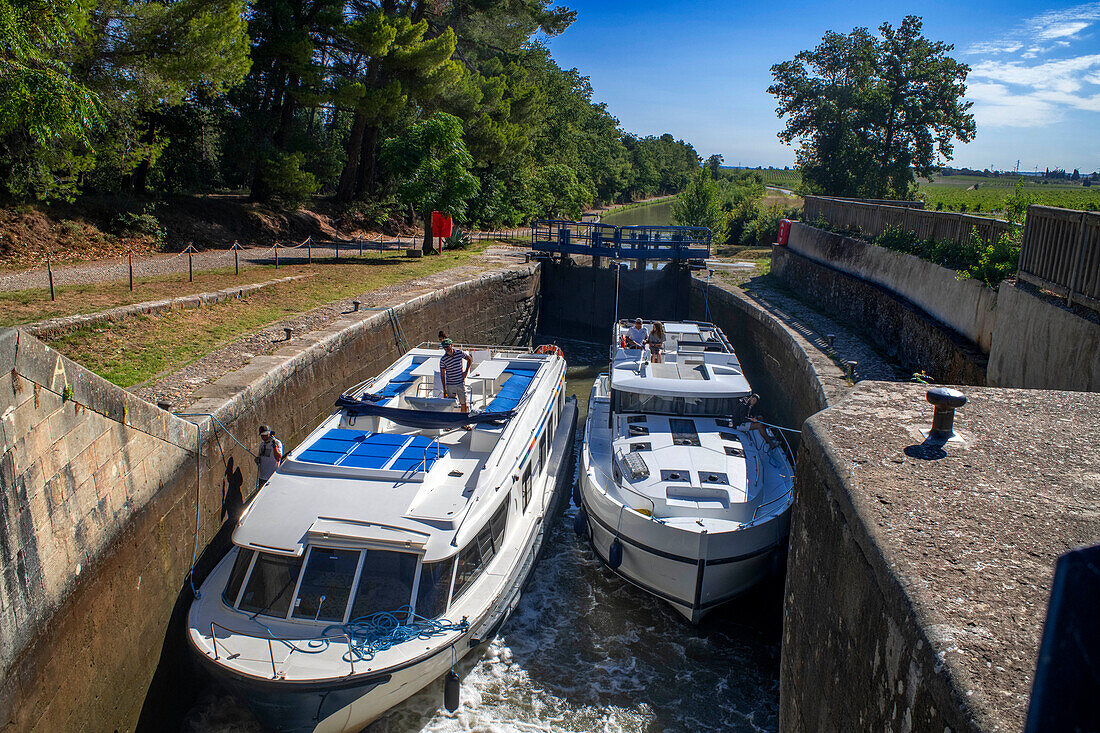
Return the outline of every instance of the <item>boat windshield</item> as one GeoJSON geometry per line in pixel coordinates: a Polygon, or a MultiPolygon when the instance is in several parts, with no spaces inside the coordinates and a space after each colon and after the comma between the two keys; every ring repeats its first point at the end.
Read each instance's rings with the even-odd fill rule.
{"type": "Polygon", "coordinates": [[[353,620],[379,612],[394,612],[411,604],[413,583],[418,556],[410,553],[371,549],[366,551],[359,582],[350,617],[353,620]]]}
{"type": "MultiPolygon", "coordinates": [[[[342,622],[351,602],[351,620],[379,612],[397,613],[412,603],[413,582],[419,557],[413,553],[382,550],[339,549],[309,546],[305,559],[240,549],[223,596],[225,603],[232,606],[242,583],[245,587],[236,606],[241,611],[267,616],[319,622],[342,622]],[[255,558],[248,573],[253,553],[255,558]],[[355,582],[358,569],[359,581],[355,582]]],[[[439,567],[438,576],[430,575],[441,586],[437,591],[445,606],[451,571],[439,567]]],[[[431,597],[431,603],[439,603],[438,597],[431,597]]]]}
{"type": "Polygon", "coordinates": [[[612,390],[612,408],[615,413],[645,413],[692,416],[726,416],[734,413],[739,403],[739,397],[725,397],[721,398],[688,396],[670,396],[612,390]]]}

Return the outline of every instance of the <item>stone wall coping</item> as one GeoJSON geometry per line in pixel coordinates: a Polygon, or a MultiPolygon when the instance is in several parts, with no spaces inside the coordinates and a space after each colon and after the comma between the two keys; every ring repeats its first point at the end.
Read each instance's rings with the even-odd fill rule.
{"type": "Polygon", "coordinates": [[[888,606],[900,610],[899,618],[911,618],[924,660],[939,673],[966,717],[982,730],[1023,728],[1056,558],[1065,551],[1100,540],[1100,517],[1086,508],[1100,504],[1100,488],[1094,479],[1100,469],[1100,394],[961,387],[971,402],[956,412],[955,429],[968,441],[921,457],[922,429],[931,423],[931,406],[925,401],[925,385],[864,381],[844,399],[806,421],[802,445],[820,465],[831,494],[870,567],[888,606]]]}
{"type": "Polygon", "coordinates": [[[53,337],[76,330],[82,327],[117,321],[137,315],[165,312],[172,310],[184,310],[197,308],[247,296],[266,287],[311,277],[310,273],[227,288],[222,290],[144,302],[108,309],[100,312],[55,318],[18,326],[19,329],[38,337],[53,337]]]}

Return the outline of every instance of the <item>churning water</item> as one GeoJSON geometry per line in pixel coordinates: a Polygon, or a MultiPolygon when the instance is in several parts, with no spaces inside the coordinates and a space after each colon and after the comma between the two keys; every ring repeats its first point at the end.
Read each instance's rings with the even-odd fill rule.
{"type": "MultiPolygon", "coordinates": [[[[572,518],[576,510],[568,499],[564,518],[559,516],[514,615],[482,652],[469,655],[461,665],[461,706],[453,715],[442,708],[442,681],[438,680],[370,726],[367,733],[404,733],[408,731],[772,731],[777,730],[782,587],[780,579],[770,580],[751,593],[712,612],[699,627],[689,624],[667,605],[627,584],[601,565],[589,546],[572,532],[572,518]]],[[[189,733],[260,733],[261,729],[241,703],[213,687],[191,711],[183,727],[189,733]]],[[[568,391],[577,395],[581,411],[577,447],[579,451],[588,394],[596,375],[607,368],[607,346],[558,339],[571,365],[567,373],[568,391]]]]}

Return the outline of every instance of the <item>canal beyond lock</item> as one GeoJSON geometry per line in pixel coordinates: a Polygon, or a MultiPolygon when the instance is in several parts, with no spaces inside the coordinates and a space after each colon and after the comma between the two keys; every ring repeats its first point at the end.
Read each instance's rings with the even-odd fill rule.
{"type": "MultiPolygon", "coordinates": [[[[780,644],[782,608],[782,578],[772,578],[744,596],[713,611],[699,626],[691,625],[665,603],[629,585],[602,566],[587,543],[573,534],[572,521],[576,508],[566,496],[564,513],[554,517],[545,552],[535,567],[517,609],[495,639],[460,663],[461,705],[454,715],[443,711],[442,680],[437,680],[365,729],[369,733],[477,731],[776,731],[778,726],[780,644]]],[[[182,729],[190,733],[262,733],[262,729],[243,705],[211,683],[185,721],[182,729]]],[[[579,456],[589,393],[596,377],[608,368],[608,345],[556,338],[568,360],[567,393],[577,395],[579,411],[576,452],[579,456]]]]}

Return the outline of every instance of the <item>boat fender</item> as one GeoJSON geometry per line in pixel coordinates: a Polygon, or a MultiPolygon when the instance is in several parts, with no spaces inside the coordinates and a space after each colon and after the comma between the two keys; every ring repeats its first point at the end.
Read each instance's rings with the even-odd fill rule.
{"type": "Polygon", "coordinates": [[[572,499],[575,506],[580,507],[581,505],[581,495],[580,482],[574,482],[572,489],[572,499]]]}
{"type": "Polygon", "coordinates": [[[582,538],[587,536],[588,528],[588,519],[586,510],[582,505],[577,512],[574,518],[573,527],[576,534],[582,538]]]}
{"type": "Polygon", "coordinates": [[[454,712],[458,709],[460,702],[460,682],[457,673],[452,669],[445,675],[444,694],[444,704],[448,712],[454,712]]]}
{"type": "Polygon", "coordinates": [[[615,538],[610,545],[608,555],[608,566],[614,570],[619,568],[622,564],[623,552],[622,544],[619,538],[615,538]]]}

